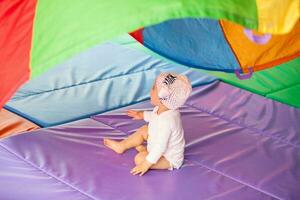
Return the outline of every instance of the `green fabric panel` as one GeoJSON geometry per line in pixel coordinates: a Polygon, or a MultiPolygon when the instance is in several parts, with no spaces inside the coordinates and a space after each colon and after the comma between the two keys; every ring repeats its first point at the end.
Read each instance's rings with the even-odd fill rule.
{"type": "Polygon", "coordinates": [[[297,91],[300,85],[300,58],[297,58],[288,62],[272,68],[261,71],[255,72],[251,78],[247,80],[240,80],[233,74],[219,72],[205,71],[208,73],[214,75],[218,77],[225,82],[250,91],[287,104],[300,108],[300,90],[297,91]]]}
{"type": "MultiPolygon", "coordinates": [[[[128,47],[132,48],[137,49],[146,53],[150,55],[152,55],[159,58],[166,60],[169,62],[178,64],[177,62],[171,59],[169,59],[151,50],[135,40],[133,37],[128,34],[123,34],[109,40],[111,42],[119,44],[126,44],[126,47],[128,47]]],[[[205,74],[205,71],[204,72],[205,74]]]]}
{"type": "Polygon", "coordinates": [[[148,48],[143,45],[135,40],[131,35],[127,34],[122,34],[109,40],[109,42],[116,43],[116,44],[125,45],[126,43],[126,47],[130,47],[131,48],[140,50],[146,53],[150,53],[152,56],[152,53],[156,54],[148,48]]]}
{"type": "Polygon", "coordinates": [[[38,2],[34,26],[32,51],[31,52],[31,67],[32,77],[36,76],[67,58],[85,49],[119,34],[129,32],[141,27],[158,23],[171,18],[196,17],[208,17],[217,19],[221,18],[230,20],[241,24],[252,29],[257,29],[258,25],[257,13],[255,0],[247,0],[243,1],[237,0],[224,0],[220,1],[204,0],[128,0],[91,0],[87,1],[79,0],[39,0],[38,2]]]}
{"type": "Polygon", "coordinates": [[[297,85],[289,87],[289,88],[276,92],[269,94],[266,97],[276,100],[280,102],[288,104],[298,108],[300,108],[300,84],[297,84],[297,85]]]}

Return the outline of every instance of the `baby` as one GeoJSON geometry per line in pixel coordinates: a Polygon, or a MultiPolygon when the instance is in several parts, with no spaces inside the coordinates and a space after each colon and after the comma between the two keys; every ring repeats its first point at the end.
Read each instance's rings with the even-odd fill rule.
{"type": "Polygon", "coordinates": [[[141,176],[150,169],[167,169],[172,170],[173,168],[178,169],[182,165],[184,158],[184,148],[185,144],[184,135],[184,131],[182,127],[181,117],[178,108],[184,104],[190,94],[192,89],[189,81],[186,76],[173,73],[161,73],[156,79],[150,93],[151,99],[151,104],[155,106],[154,111],[136,111],[130,110],[126,113],[135,120],[145,120],[149,124],[143,126],[127,138],[121,141],[117,141],[109,139],[104,139],[104,144],[109,148],[120,154],[129,149],[135,147],[139,153],[135,156],[135,162],[136,166],[130,171],[134,175],[138,174],[141,176]],[[147,147],[143,146],[144,141],[147,141],[147,147]]]}

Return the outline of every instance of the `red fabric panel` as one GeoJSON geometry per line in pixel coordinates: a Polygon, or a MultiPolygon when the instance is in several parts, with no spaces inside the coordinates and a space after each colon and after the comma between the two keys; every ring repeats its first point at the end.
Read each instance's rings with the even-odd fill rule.
{"type": "Polygon", "coordinates": [[[142,29],[139,29],[133,32],[129,33],[132,37],[133,37],[139,42],[142,44],[143,44],[143,36],[142,31],[143,33],[144,28],[140,28],[142,29]]]}
{"type": "Polygon", "coordinates": [[[0,109],[6,102],[23,83],[29,79],[30,70],[29,68],[32,33],[33,21],[35,13],[36,4],[36,0],[0,0],[0,70],[0,109]]]}

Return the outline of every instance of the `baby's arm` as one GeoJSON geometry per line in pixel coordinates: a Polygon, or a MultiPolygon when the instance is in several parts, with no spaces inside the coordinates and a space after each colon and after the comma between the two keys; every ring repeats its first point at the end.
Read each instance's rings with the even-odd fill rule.
{"type": "Polygon", "coordinates": [[[141,111],[128,110],[127,113],[128,116],[133,118],[133,120],[140,120],[144,119],[144,113],[145,112],[141,111]]]}
{"type": "Polygon", "coordinates": [[[153,116],[153,111],[143,111],[143,118],[146,122],[150,122],[153,116]]]}
{"type": "Polygon", "coordinates": [[[128,110],[127,113],[128,116],[133,118],[133,120],[146,120],[144,121],[149,122],[151,120],[153,113],[152,111],[140,111],[128,110]]]}
{"type": "Polygon", "coordinates": [[[158,161],[163,155],[163,154],[167,149],[169,139],[172,131],[169,125],[164,121],[159,123],[159,127],[158,130],[160,130],[158,134],[155,136],[158,138],[155,138],[156,143],[153,145],[155,145],[149,153],[146,158],[147,161],[153,164],[156,164],[158,161]]]}

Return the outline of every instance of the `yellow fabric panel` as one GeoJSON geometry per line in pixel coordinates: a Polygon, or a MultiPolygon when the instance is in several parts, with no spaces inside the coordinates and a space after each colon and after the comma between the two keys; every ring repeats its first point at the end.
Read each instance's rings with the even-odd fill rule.
{"type": "Polygon", "coordinates": [[[258,19],[258,32],[277,34],[282,34],[287,33],[292,30],[293,27],[300,18],[300,0],[256,0],[257,5],[258,19]]]}
{"type": "MultiPolygon", "coordinates": [[[[300,56],[300,20],[288,34],[282,35],[264,35],[269,38],[266,43],[262,44],[257,43],[246,35],[246,29],[239,25],[223,20],[220,22],[225,36],[235,55],[240,65],[244,72],[248,72],[248,68],[253,67],[254,71],[260,70],[280,64],[296,57],[300,56]]],[[[254,37],[259,36],[263,36],[263,34],[258,34],[257,32],[248,30],[252,33],[254,37]]]]}
{"type": "Polygon", "coordinates": [[[9,111],[4,109],[0,109],[0,139],[4,137],[8,137],[8,136],[21,133],[27,131],[38,129],[40,127],[35,124],[23,118],[22,117],[10,112],[9,111]]]}

